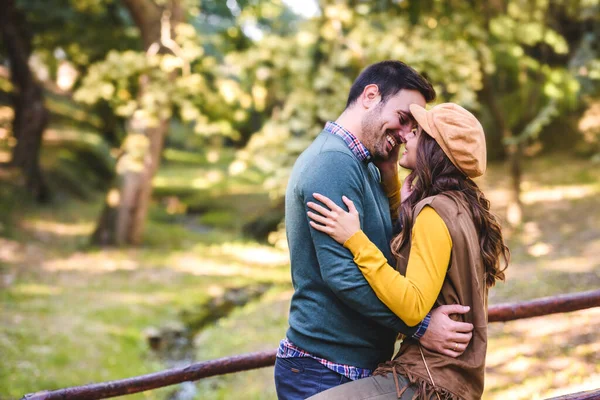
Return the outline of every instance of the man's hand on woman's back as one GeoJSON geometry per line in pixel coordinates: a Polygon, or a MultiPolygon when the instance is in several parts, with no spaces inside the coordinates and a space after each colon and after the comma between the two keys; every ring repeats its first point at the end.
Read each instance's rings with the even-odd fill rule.
{"type": "Polygon", "coordinates": [[[469,311],[469,307],[460,305],[444,305],[434,309],[431,313],[431,318],[429,326],[424,335],[420,338],[420,343],[427,349],[455,358],[461,355],[466,349],[471,339],[472,335],[473,325],[469,323],[455,321],[449,317],[452,314],[464,314],[469,311]]]}

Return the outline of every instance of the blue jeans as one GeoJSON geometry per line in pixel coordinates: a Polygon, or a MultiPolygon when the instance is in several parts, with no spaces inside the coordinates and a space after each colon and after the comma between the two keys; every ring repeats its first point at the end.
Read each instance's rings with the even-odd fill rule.
{"type": "Polygon", "coordinates": [[[326,390],[344,383],[350,382],[350,379],[329,369],[317,361],[309,357],[295,357],[293,358],[277,358],[275,363],[274,376],[277,395],[279,400],[303,400],[309,397],[326,390]]]}

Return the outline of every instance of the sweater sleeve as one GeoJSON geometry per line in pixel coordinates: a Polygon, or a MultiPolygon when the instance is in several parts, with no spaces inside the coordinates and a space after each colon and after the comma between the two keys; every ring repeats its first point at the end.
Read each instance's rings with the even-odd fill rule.
{"type": "Polygon", "coordinates": [[[452,241],[447,227],[442,219],[433,208],[426,206],[418,215],[412,230],[412,241],[411,250],[408,261],[406,276],[402,275],[388,264],[384,256],[362,231],[358,231],[344,244],[353,254],[354,260],[380,300],[385,304],[397,315],[410,326],[416,325],[424,318],[434,305],[443,284],[450,259],[452,241]]]}

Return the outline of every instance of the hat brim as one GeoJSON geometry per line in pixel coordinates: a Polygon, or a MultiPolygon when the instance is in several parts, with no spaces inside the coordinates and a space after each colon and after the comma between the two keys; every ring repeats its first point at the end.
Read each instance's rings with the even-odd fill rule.
{"type": "Polygon", "coordinates": [[[429,123],[432,118],[432,112],[428,111],[424,108],[417,104],[412,104],[408,107],[413,117],[421,127],[423,131],[435,140],[452,163],[462,172],[461,168],[458,166],[452,153],[448,147],[443,137],[437,129],[433,120],[429,123]]]}
{"type": "Polygon", "coordinates": [[[421,106],[417,104],[412,104],[408,107],[413,117],[416,121],[428,135],[434,138],[435,133],[432,128],[429,124],[427,116],[427,110],[421,106]]]}

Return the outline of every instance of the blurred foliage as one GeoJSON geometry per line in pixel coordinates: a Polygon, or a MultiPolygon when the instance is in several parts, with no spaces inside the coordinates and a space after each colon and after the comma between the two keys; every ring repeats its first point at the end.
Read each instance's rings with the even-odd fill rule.
{"type": "MultiPolygon", "coordinates": [[[[224,145],[239,150],[229,169],[229,176],[259,173],[274,199],[281,197],[292,163],[328,121],[342,112],[350,84],[365,66],[384,59],[401,59],[428,77],[438,91],[438,102],[455,101],[476,112],[484,124],[488,139],[488,153],[491,159],[503,159],[509,146],[522,146],[525,155],[533,156],[543,151],[570,150],[589,156],[600,154],[598,103],[600,96],[600,1],[535,0],[471,1],[392,1],[318,0],[314,16],[296,15],[284,0],[182,0],[185,22],[178,25],[173,36],[177,50],[169,53],[145,53],[141,47],[139,32],[122,2],[115,0],[18,0],[18,6],[27,11],[36,51],[38,76],[49,81],[57,80],[60,63],[70,63],[78,71],[72,88],[75,102],[92,106],[101,122],[98,128],[112,147],[123,146],[123,122],[139,109],[149,122],[170,119],[170,134],[164,159],[173,159],[179,150],[217,158],[224,145]],[[139,97],[142,76],[150,82],[139,97]]],[[[158,7],[167,7],[168,0],[153,0],[158,7]]]]}
{"type": "MultiPolygon", "coordinates": [[[[29,25],[19,25],[34,38],[35,56],[30,62],[46,89],[46,103],[52,114],[41,161],[52,182],[66,187],[86,201],[63,197],[47,208],[23,204],[15,176],[0,174],[0,230],[4,252],[0,296],[8,316],[2,326],[0,346],[9,368],[0,371],[0,384],[12,398],[37,390],[126,377],[164,368],[149,356],[142,331],[160,321],[178,320],[178,310],[193,307],[216,287],[268,281],[289,284],[288,262],[272,249],[231,242],[239,233],[267,235],[272,243],[286,245],[281,231],[268,233],[281,219],[281,197],[292,163],[328,121],[342,113],[351,83],[366,65],[385,59],[400,59],[427,75],[439,93],[438,102],[455,101],[475,111],[485,125],[490,156],[502,160],[506,147],[520,144],[533,159],[523,182],[526,206],[533,219],[513,236],[514,276],[491,300],[504,301],[597,287],[598,168],[596,163],[561,157],[540,158],[541,151],[571,151],[600,159],[600,0],[468,0],[320,0],[314,16],[295,15],[287,5],[296,0],[181,0],[186,16],[172,37],[180,50],[172,54],[146,54],[142,48],[140,33],[120,0],[16,0],[27,14],[29,25]],[[137,143],[123,143],[123,123],[138,108],[151,119],[170,118],[163,163],[153,181],[157,202],[153,202],[142,248],[135,249],[91,250],[86,244],[99,212],[99,201],[89,201],[113,175],[119,148],[137,143]],[[54,90],[64,63],[75,69],[73,85],[62,92],[54,90]],[[491,93],[511,134],[507,137],[498,126],[486,90],[491,93]],[[150,86],[139,96],[141,76],[150,76],[150,86]],[[40,319],[48,329],[39,330],[40,319]]],[[[223,324],[217,324],[198,339],[199,360],[274,347],[285,330],[289,298],[275,293],[263,304],[244,308],[223,324]],[[228,335],[232,331],[247,332],[243,335],[228,335]]],[[[272,398],[272,371],[262,369],[239,384],[240,374],[200,382],[203,398],[235,397],[232,391],[272,398]]],[[[4,158],[11,146],[9,131],[12,110],[0,106],[0,153],[4,158]]],[[[7,104],[12,87],[2,70],[10,67],[0,49],[0,104],[7,104]]],[[[488,187],[508,189],[506,171],[494,165],[486,178],[488,187]]],[[[544,384],[549,387],[566,386],[546,373],[544,384]]],[[[546,334],[576,349],[570,336],[546,334]]],[[[503,192],[489,190],[496,208],[503,192]]],[[[500,353],[524,341],[498,346],[500,353]]],[[[503,398],[517,398],[493,386],[503,398]]],[[[147,397],[165,397],[163,392],[149,392],[147,397]]],[[[152,0],[162,8],[169,0],[152,0]]],[[[591,376],[586,370],[574,377],[591,376]]]]}
{"type": "Polygon", "coordinates": [[[103,59],[110,50],[140,49],[139,34],[134,27],[129,15],[118,0],[53,0],[49,1],[29,0],[17,0],[17,6],[27,12],[27,22],[34,39],[33,46],[46,65],[55,72],[61,60],[67,60],[83,72],[92,63],[103,59]]]}
{"type": "MultiPolygon", "coordinates": [[[[401,2],[397,4],[345,1],[321,2],[321,15],[303,23],[294,37],[266,36],[258,47],[230,56],[230,62],[244,66],[239,75],[253,84],[251,93],[261,93],[266,100],[265,110],[272,110],[271,117],[238,156],[244,163],[258,165],[272,177],[268,182],[275,195],[282,195],[289,169],[297,156],[321,129],[325,121],[336,117],[342,110],[349,87],[361,69],[371,63],[386,59],[400,59],[427,75],[437,89],[439,102],[454,101],[476,111],[483,120],[489,139],[491,157],[503,156],[502,145],[523,143],[532,149],[540,147],[553,122],[581,115],[588,105],[589,98],[598,96],[599,82],[597,74],[599,5],[597,1],[583,2],[511,1],[490,3],[486,2],[432,1],[420,2],[416,10],[413,2],[401,2]],[[490,115],[489,107],[481,96],[484,73],[491,77],[490,89],[500,106],[512,136],[504,139],[490,115]]],[[[581,131],[570,124],[569,142],[574,143],[582,139],[581,131]]]]}

